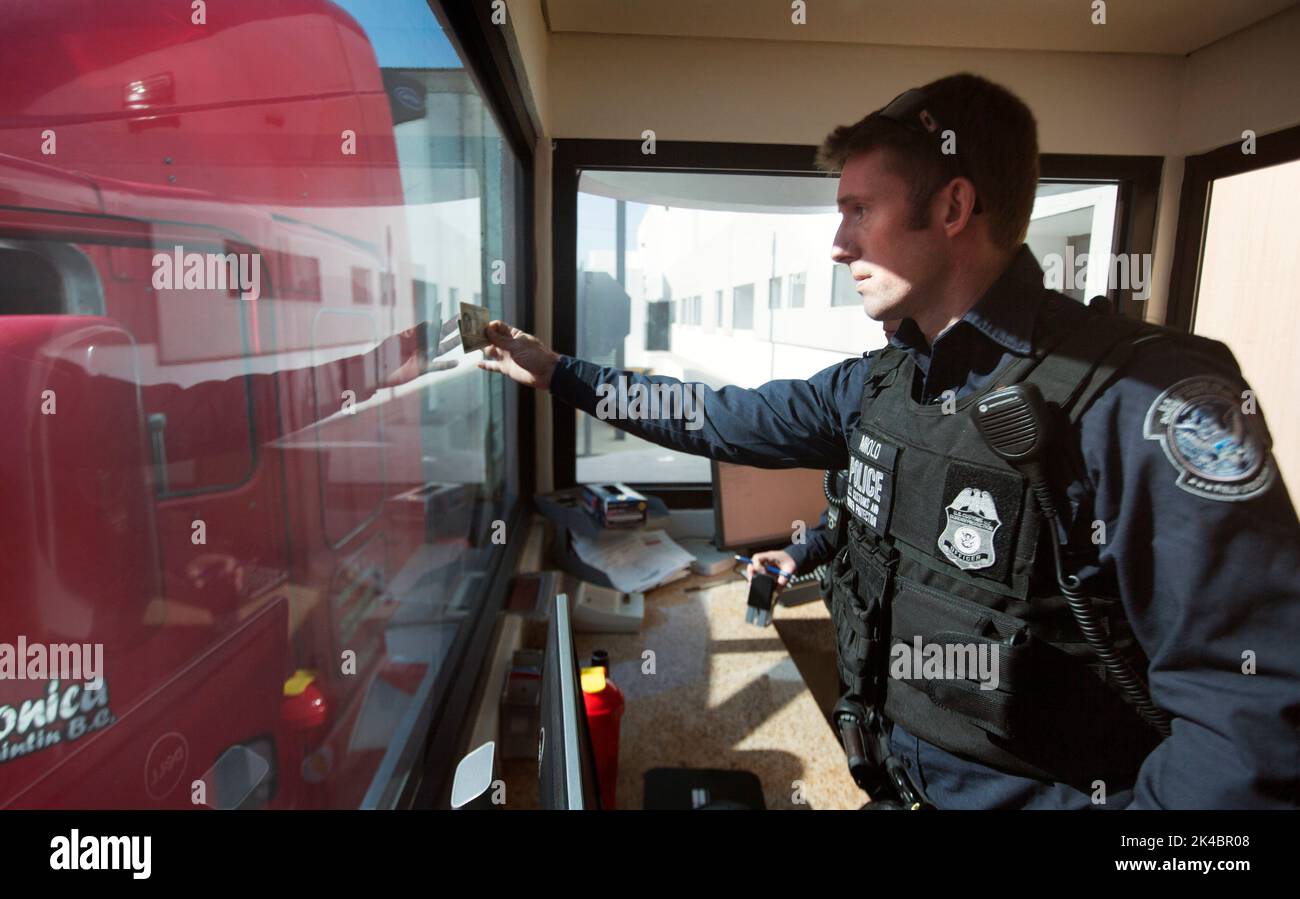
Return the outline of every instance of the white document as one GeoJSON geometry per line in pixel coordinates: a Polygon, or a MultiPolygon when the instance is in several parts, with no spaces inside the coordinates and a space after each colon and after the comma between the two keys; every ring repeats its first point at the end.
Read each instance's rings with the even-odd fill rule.
{"type": "Polygon", "coordinates": [[[656,530],[606,531],[593,538],[572,533],[574,551],[583,562],[605,573],[616,590],[627,593],[647,591],[677,576],[692,563],[694,557],[670,538],[663,529],[656,530]]]}

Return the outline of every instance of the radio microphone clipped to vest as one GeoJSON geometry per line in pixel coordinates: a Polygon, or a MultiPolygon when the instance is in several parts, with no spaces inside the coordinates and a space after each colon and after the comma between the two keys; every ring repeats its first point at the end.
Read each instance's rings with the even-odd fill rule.
{"type": "Polygon", "coordinates": [[[1168,716],[1153,704],[1143,680],[1115,648],[1089,597],[1080,589],[1081,583],[1075,575],[1065,575],[1060,544],[1056,531],[1057,509],[1049,485],[1044,460],[1051,438],[1050,418],[1046,404],[1038,388],[1031,383],[1019,383],[990,392],[973,407],[972,414],[976,425],[990,450],[1021,473],[1029,482],[1048,526],[1058,584],[1086,641],[1141,717],[1165,737],[1171,733],[1168,716]]]}

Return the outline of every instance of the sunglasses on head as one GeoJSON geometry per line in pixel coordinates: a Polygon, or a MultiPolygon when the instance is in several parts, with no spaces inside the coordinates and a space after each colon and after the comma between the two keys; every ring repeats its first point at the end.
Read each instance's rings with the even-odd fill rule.
{"type": "MultiPolygon", "coordinates": [[[[946,160],[963,176],[973,181],[958,158],[942,152],[943,128],[928,107],[926,93],[920,88],[912,88],[899,95],[888,104],[873,114],[873,116],[886,119],[929,138],[946,160]]],[[[973,214],[982,213],[982,204],[977,194],[973,214]]]]}

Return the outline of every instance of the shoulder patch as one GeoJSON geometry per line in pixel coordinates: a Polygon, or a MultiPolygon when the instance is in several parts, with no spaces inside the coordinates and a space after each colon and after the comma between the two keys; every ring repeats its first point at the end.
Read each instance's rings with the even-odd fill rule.
{"type": "Polygon", "coordinates": [[[1145,415],[1144,438],[1159,441],[1164,454],[1178,473],[1176,483],[1181,489],[1205,498],[1222,501],[1239,501],[1249,499],[1266,491],[1276,478],[1276,466],[1255,415],[1243,413],[1238,389],[1226,379],[1214,376],[1194,376],[1177,382],[1157,397],[1145,415]]]}

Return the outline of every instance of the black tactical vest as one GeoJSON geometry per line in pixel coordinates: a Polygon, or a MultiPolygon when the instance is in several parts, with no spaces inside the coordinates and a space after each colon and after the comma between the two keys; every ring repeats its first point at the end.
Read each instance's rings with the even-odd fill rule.
{"type": "MultiPolygon", "coordinates": [[[[1048,529],[1026,479],[988,450],[969,413],[985,394],[1024,380],[1039,387],[1055,417],[1053,483],[1063,488],[1082,468],[1075,425],[1092,400],[1114,381],[1120,367],[1140,345],[1167,332],[1120,317],[1098,315],[1054,294],[1040,312],[1032,357],[1011,362],[982,390],[949,404],[923,405],[914,398],[915,365],[902,351],[889,346],[876,358],[864,392],[859,424],[850,436],[850,466],[844,510],[849,516],[846,543],[833,564],[832,616],[836,623],[840,674],[849,692],[913,734],[952,753],[1012,774],[1067,783],[1089,793],[1100,778],[1111,791],[1131,785],[1143,760],[1160,738],[1115,689],[1079,630],[1057,586],[1048,529]]],[[[1117,599],[1093,598],[1116,646],[1138,672],[1148,665],[1133,639],[1117,599]]],[[[1070,506],[1058,488],[1057,505],[1068,517],[1070,506]]]]}

